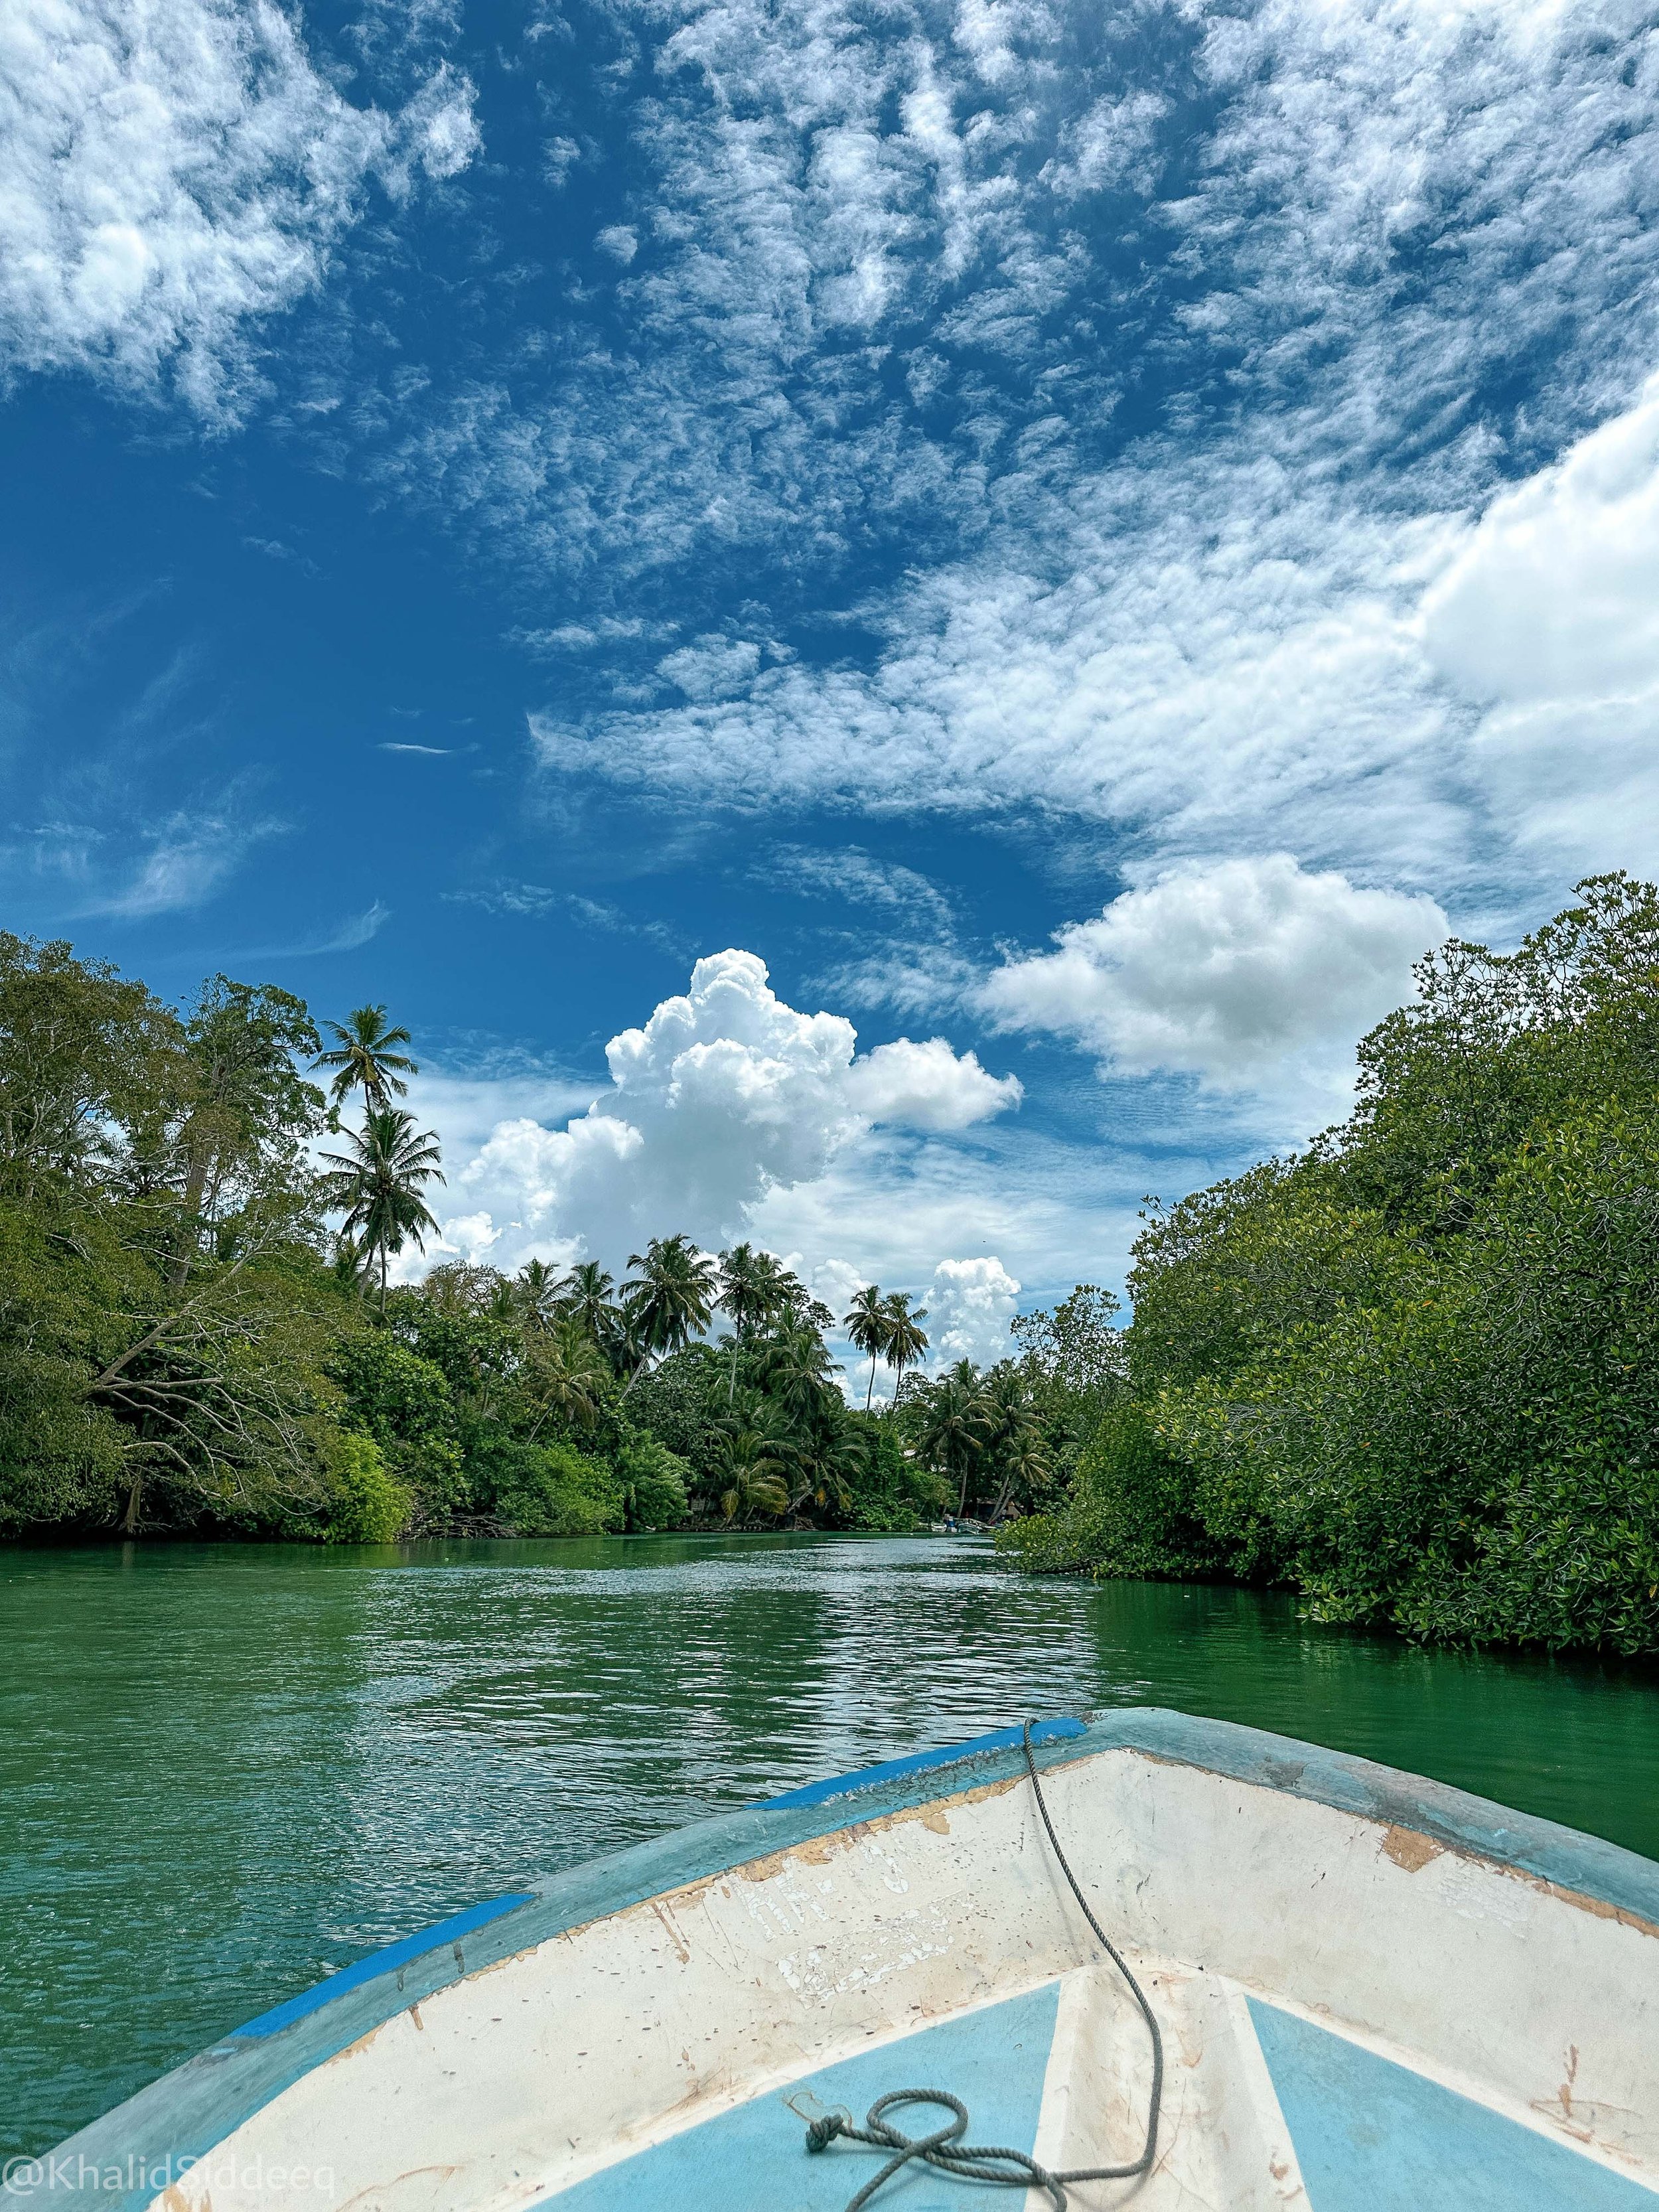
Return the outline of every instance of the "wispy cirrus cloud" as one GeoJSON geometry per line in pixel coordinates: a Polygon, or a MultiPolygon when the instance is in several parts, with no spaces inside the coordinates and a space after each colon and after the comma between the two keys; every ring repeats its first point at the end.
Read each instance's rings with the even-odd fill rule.
{"type": "Polygon", "coordinates": [[[141,839],[141,856],[118,886],[95,898],[86,911],[141,920],[201,906],[219,891],[253,845],[283,833],[288,825],[275,817],[252,817],[235,809],[177,812],[141,839]]]}
{"type": "Polygon", "coordinates": [[[751,878],[777,890],[805,897],[840,902],[855,907],[872,908],[949,931],[953,919],[950,900],[927,875],[912,867],[878,856],[856,845],[823,849],[782,842],[750,869],[751,878]]]}

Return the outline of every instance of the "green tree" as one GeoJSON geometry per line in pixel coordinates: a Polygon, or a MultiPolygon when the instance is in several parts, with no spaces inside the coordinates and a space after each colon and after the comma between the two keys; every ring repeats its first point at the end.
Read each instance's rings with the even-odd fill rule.
{"type": "Polygon", "coordinates": [[[408,1077],[419,1073],[417,1062],[399,1048],[412,1042],[407,1028],[388,1025],[385,1005],[373,1005],[353,1010],[345,1025],[331,1022],[325,1026],[336,1041],[336,1048],[319,1052],[313,1065],[333,1071],[328,1096],[337,1114],[355,1089],[362,1091],[365,1110],[385,1110],[408,1092],[408,1077]]]}
{"type": "Polygon", "coordinates": [[[513,1301],[527,1329],[545,1333],[552,1331],[565,1312],[568,1278],[561,1275],[536,1256],[526,1261],[510,1286],[513,1301]]]}
{"type": "Polygon", "coordinates": [[[780,1311],[782,1271],[772,1255],[757,1251],[745,1242],[720,1253],[715,1284],[715,1300],[732,1321],[733,1331],[728,1372],[728,1400],[734,1395],[739,1355],[750,1338],[780,1311]]]}
{"type": "Polygon", "coordinates": [[[183,1085],[185,1049],[183,1026],[141,983],[125,980],[108,964],[77,960],[67,942],[39,943],[0,931],[0,1185],[13,1200],[27,1206],[48,1192],[89,1191],[118,1170],[131,1131],[149,1121],[165,1120],[183,1085]]]}
{"type": "Polygon", "coordinates": [[[652,1436],[635,1432],[624,1439],[615,1464],[622,1483],[628,1530],[653,1532],[678,1528],[687,1517],[689,1466],[652,1436]]]}
{"type": "Polygon", "coordinates": [[[929,1339],[921,1325],[927,1316],[926,1309],[912,1310],[909,1294],[896,1292],[890,1295],[886,1303],[889,1321],[884,1357],[896,1373],[896,1390],[902,1386],[906,1370],[917,1365],[928,1348],[929,1339]]]}
{"type": "Polygon", "coordinates": [[[874,1382],[878,1361],[885,1357],[893,1340],[893,1312],[878,1286],[872,1285],[861,1289],[854,1297],[842,1322],[846,1334],[856,1349],[870,1357],[871,1370],[866,1395],[866,1411],[872,1404],[874,1382]]]}
{"type": "Polygon", "coordinates": [[[562,1306],[603,1351],[617,1373],[626,1372],[626,1316],[614,1296],[614,1279],[597,1263],[588,1261],[572,1269],[561,1294],[562,1306]]]}
{"type": "Polygon", "coordinates": [[[927,1389],[921,1407],[917,1445],[928,1465],[958,1486],[957,1513],[965,1516],[971,1484],[993,1422],[981,1390],[979,1372],[965,1359],[957,1362],[927,1389]]]}
{"type": "Polygon", "coordinates": [[[759,1430],[740,1425],[722,1433],[716,1467],[719,1504],[723,1518],[729,1523],[752,1519],[757,1514],[776,1519],[789,1510],[787,1480],[791,1462],[780,1449],[776,1441],[759,1430]]]}
{"type": "Polygon", "coordinates": [[[623,1285],[624,1310],[645,1359],[677,1351],[708,1327],[716,1294],[716,1265],[681,1233],[649,1240],[645,1254],[630,1254],[629,1265],[637,1272],[623,1285]]]}
{"type": "Polygon", "coordinates": [[[389,1257],[411,1242],[423,1251],[425,1233],[438,1228],[422,1194],[428,1182],[442,1180],[438,1145],[433,1133],[416,1132],[411,1115],[401,1109],[370,1108],[362,1130],[349,1133],[348,1152],[324,1154],[325,1160],[336,1170],[326,1188],[329,1206],[343,1212],[346,1234],[361,1234],[371,1250],[378,1255],[380,1312],[385,1315],[389,1257]]]}

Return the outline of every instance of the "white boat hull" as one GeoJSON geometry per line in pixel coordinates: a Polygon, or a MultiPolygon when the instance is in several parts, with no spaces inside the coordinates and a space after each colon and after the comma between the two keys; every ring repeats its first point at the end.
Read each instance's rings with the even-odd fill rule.
{"type": "MultiPolygon", "coordinates": [[[[131,2186],[88,2191],[88,2204],[181,2212],[836,2212],[880,2165],[876,2153],[843,2142],[808,2156],[805,2120],[908,2087],[948,2088],[970,2107],[972,2141],[1012,2144],[1062,2170],[1133,2159],[1151,2087],[1149,2041],[1131,1996],[1094,1942],[1053,1860],[1013,1733],[932,1760],[903,1761],[687,1830],[429,1932],[265,2016],[110,2115],[54,2155],[95,2171],[127,2162],[131,2186]]],[[[1123,1712],[1038,1730],[1044,1787],[1058,1832],[1098,1917],[1127,1954],[1162,2027],[1166,2057],[1157,2165],[1144,2180],[1077,2185],[1074,2206],[1312,2208],[1315,2212],[1659,2212],[1659,1867],[1607,1844],[1338,1753],[1174,1714],[1123,1712]]],[[[922,2212],[985,2201],[982,2189],[910,2166],[879,2200],[922,2212]]],[[[56,2212],[76,2190],[67,2169],[48,2196],[56,2212]]],[[[907,2130],[921,2134],[944,2116],[916,2111],[907,2130]]]]}

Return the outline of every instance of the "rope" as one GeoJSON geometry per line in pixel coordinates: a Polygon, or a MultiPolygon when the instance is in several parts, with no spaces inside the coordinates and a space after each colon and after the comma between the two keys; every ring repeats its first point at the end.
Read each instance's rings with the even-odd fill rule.
{"type": "Polygon", "coordinates": [[[889,2093],[872,2106],[862,2129],[842,2113],[829,2113],[809,2124],[805,2145],[809,2152],[821,2153],[839,2138],[893,2153],[880,2171],[850,2199],[845,2212],[860,2212],[912,2159],[956,2178],[1046,2191],[1055,2212],[1067,2212],[1066,2183],[1133,2178],[1151,2171],[1156,2154],[1164,2067],[1161,2033],[1148,2002],[1127,1962],[1097,1920],[1061,1849],[1041,1786],[1028,1720],[1024,1728],[1024,1753],[1032,1790],[1054,1855],[1091,1930],[1127,1982],[1147,2028],[1152,2056],[1152,2077],[1144,2147],[1133,2163],[1054,2172],[1023,2152],[1006,2147],[973,2146],[960,2142],[970,2122],[967,2107],[945,2090],[915,2088],[889,2093]],[[949,2108],[956,2118],[927,2135],[909,2137],[884,2117],[896,2108],[915,2103],[949,2108]]]}

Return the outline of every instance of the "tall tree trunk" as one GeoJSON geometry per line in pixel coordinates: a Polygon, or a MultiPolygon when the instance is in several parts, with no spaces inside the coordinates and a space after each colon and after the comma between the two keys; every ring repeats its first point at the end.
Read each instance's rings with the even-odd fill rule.
{"type": "Polygon", "coordinates": [[[872,1351],[872,1371],[866,1395],[866,1411],[870,1411],[872,1405],[873,1386],[877,1364],[877,1353],[872,1351]]]}
{"type": "Polygon", "coordinates": [[[143,1474],[134,1476],[130,1486],[126,1505],[119,1527],[124,1536],[136,1534],[143,1484],[143,1474]]]}
{"type": "Polygon", "coordinates": [[[379,1310],[381,1321],[385,1320],[387,1290],[388,1253],[386,1242],[383,1237],[379,1252],[380,1256],[379,1310]]]}
{"type": "Polygon", "coordinates": [[[188,1276],[198,1220],[204,1200],[210,1163],[209,1147],[198,1135],[192,1143],[184,1195],[185,1219],[179,1231],[179,1243],[168,1269],[168,1286],[176,1289],[182,1286],[188,1276]]]}

